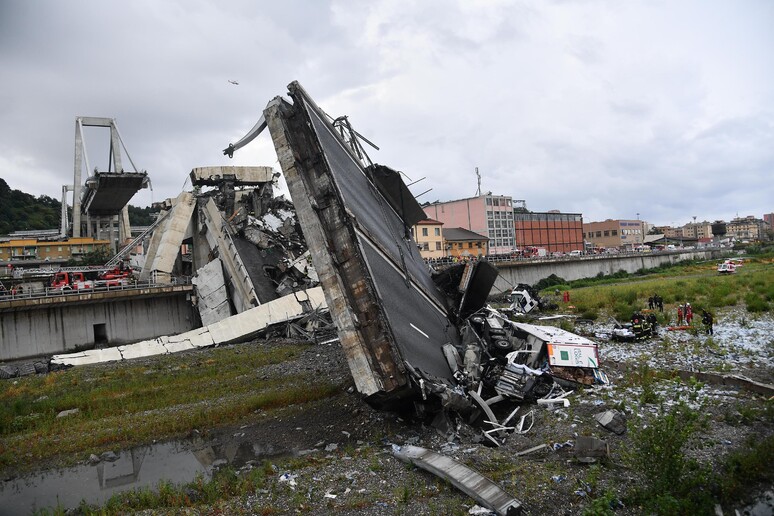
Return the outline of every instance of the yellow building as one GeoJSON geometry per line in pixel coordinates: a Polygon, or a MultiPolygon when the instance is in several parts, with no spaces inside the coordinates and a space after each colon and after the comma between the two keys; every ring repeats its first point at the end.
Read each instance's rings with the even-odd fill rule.
{"type": "Polygon", "coordinates": [[[20,262],[28,260],[67,260],[71,258],[77,258],[82,255],[101,249],[110,252],[110,242],[106,240],[97,240],[87,237],[71,238],[65,241],[44,241],[36,239],[11,239],[5,242],[0,242],[0,262],[20,262]]]}
{"type": "Polygon", "coordinates": [[[642,222],[638,220],[617,220],[608,219],[600,222],[583,223],[583,235],[585,240],[592,247],[597,247],[631,249],[643,245],[643,233],[642,222]]]}
{"type": "Polygon", "coordinates": [[[447,248],[447,256],[454,257],[468,258],[486,256],[489,252],[489,238],[480,234],[461,228],[447,228],[442,232],[447,248]]]}
{"type": "Polygon", "coordinates": [[[445,248],[442,229],[443,223],[433,219],[426,219],[418,222],[411,230],[413,236],[419,247],[422,258],[441,258],[445,256],[445,248]]]}

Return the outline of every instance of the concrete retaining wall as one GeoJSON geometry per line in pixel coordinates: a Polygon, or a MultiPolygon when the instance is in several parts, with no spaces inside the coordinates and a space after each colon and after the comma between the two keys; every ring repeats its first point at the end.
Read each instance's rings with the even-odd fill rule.
{"type": "Polygon", "coordinates": [[[589,257],[545,260],[541,261],[533,260],[496,264],[500,274],[492,291],[492,295],[496,295],[501,292],[508,292],[519,283],[533,285],[542,279],[554,274],[568,281],[594,277],[601,273],[608,275],[623,270],[630,273],[643,269],[655,268],[663,264],[695,259],[702,260],[719,259],[721,255],[719,250],[703,251],[696,250],[687,252],[642,253],[605,257],[589,257]]]}
{"type": "Polygon", "coordinates": [[[189,292],[176,292],[172,294],[152,296],[120,298],[115,299],[41,306],[22,306],[0,311],[0,361],[20,359],[65,352],[97,346],[115,346],[163,335],[180,333],[196,328],[198,321],[191,303],[187,299],[189,292]]]}

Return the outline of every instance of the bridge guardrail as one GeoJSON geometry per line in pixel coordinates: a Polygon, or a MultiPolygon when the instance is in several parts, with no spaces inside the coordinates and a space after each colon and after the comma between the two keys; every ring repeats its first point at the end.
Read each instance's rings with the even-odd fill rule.
{"type": "Polygon", "coordinates": [[[67,288],[53,288],[47,287],[43,289],[25,290],[21,292],[8,290],[4,291],[0,291],[0,302],[9,301],[75,296],[84,294],[147,289],[191,284],[190,278],[175,278],[173,282],[169,283],[157,283],[149,281],[133,281],[127,284],[110,286],[106,285],[102,285],[87,289],[78,290],[67,288]]]}

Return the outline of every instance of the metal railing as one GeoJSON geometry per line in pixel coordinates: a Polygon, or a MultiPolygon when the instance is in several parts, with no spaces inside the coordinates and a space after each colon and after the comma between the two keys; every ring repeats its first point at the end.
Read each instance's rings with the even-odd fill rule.
{"type": "Polygon", "coordinates": [[[173,278],[172,283],[158,283],[151,281],[131,281],[124,284],[112,285],[100,285],[89,288],[79,289],[74,289],[70,287],[58,288],[46,287],[42,289],[23,289],[20,293],[17,289],[0,291],[0,303],[7,301],[53,298],[58,297],[72,297],[84,294],[113,292],[120,291],[142,290],[150,288],[157,288],[184,285],[190,284],[190,278],[173,278]]]}

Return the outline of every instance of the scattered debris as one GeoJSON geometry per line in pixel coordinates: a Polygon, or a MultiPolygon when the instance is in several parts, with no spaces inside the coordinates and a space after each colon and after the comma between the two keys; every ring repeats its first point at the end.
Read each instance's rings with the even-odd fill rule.
{"type": "Polygon", "coordinates": [[[399,446],[393,445],[393,455],[403,461],[414,465],[448,481],[457,488],[484,506],[499,515],[506,515],[511,516],[521,513],[521,503],[504,491],[496,484],[472,469],[444,455],[417,446],[399,446]]]}
{"type": "Polygon", "coordinates": [[[616,410],[610,410],[594,415],[595,418],[601,426],[610,431],[619,435],[621,435],[625,433],[627,429],[627,424],[626,417],[620,412],[616,410]]]}
{"type": "Polygon", "coordinates": [[[57,414],[56,418],[61,418],[66,417],[80,413],[80,409],[76,408],[73,409],[70,409],[62,411],[57,414]]]}
{"type": "Polygon", "coordinates": [[[297,476],[296,474],[287,473],[283,473],[283,474],[279,476],[279,482],[286,483],[292,488],[290,489],[294,489],[297,484],[296,480],[297,476]]]}
{"type": "Polygon", "coordinates": [[[548,447],[548,445],[544,444],[540,444],[540,445],[521,451],[514,454],[516,456],[521,456],[529,454],[540,450],[548,447]]]}
{"type": "Polygon", "coordinates": [[[578,436],[575,443],[574,454],[577,460],[584,463],[593,463],[597,461],[597,459],[609,457],[609,447],[606,441],[590,436],[578,436]]]}

